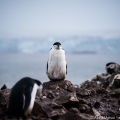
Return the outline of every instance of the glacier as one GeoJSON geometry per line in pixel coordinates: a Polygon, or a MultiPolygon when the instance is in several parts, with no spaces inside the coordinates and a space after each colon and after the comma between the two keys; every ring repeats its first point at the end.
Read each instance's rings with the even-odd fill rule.
{"type": "Polygon", "coordinates": [[[118,38],[111,38],[107,39],[100,37],[91,37],[87,36],[83,37],[79,36],[73,36],[69,37],[52,37],[34,38],[28,38],[10,39],[0,39],[0,53],[38,53],[43,52],[41,53],[48,52],[52,46],[54,42],[58,42],[59,41],[62,45],[66,52],[70,53],[79,54],[120,54],[120,39],[118,38]]]}

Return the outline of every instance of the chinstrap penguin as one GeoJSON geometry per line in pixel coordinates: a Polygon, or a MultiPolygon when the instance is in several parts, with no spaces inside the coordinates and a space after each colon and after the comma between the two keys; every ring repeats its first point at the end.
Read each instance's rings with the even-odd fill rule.
{"type": "Polygon", "coordinates": [[[37,91],[38,90],[39,90],[41,84],[43,84],[39,81],[28,77],[24,77],[26,78],[23,78],[14,85],[11,91],[11,92],[7,108],[6,113],[6,114],[10,115],[19,116],[26,116],[31,113],[32,110],[34,105],[35,98],[37,91]]]}
{"type": "Polygon", "coordinates": [[[67,67],[65,55],[65,52],[61,45],[61,43],[57,42],[55,42],[49,52],[49,56],[47,64],[47,68],[46,73],[49,79],[53,81],[58,80],[64,80],[66,78],[67,72],[67,67]]]}
{"type": "Polygon", "coordinates": [[[110,62],[106,64],[106,70],[108,74],[112,74],[117,72],[120,71],[120,65],[116,64],[118,63],[112,62],[110,62]]]}

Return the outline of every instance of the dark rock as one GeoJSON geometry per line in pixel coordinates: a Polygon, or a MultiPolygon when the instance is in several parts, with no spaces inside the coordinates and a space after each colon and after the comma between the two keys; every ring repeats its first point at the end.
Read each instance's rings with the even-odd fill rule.
{"type": "Polygon", "coordinates": [[[45,111],[44,113],[44,111],[40,104],[36,101],[35,100],[34,106],[32,112],[33,115],[39,118],[47,118],[47,115],[45,111]]]}
{"type": "Polygon", "coordinates": [[[100,102],[96,102],[94,105],[94,108],[98,109],[100,106],[100,102]]]}
{"type": "Polygon", "coordinates": [[[49,81],[51,82],[47,82],[43,84],[43,91],[42,91],[44,96],[45,96],[49,99],[50,99],[56,103],[60,105],[62,105],[67,108],[75,107],[79,105],[78,104],[79,100],[77,99],[76,92],[74,85],[69,81],[65,80],[66,81],[61,81],[53,82],[49,81]]]}
{"type": "Polygon", "coordinates": [[[70,111],[74,113],[79,113],[79,110],[76,108],[72,108],[68,111],[70,111]]]}
{"type": "Polygon", "coordinates": [[[60,90],[62,91],[58,91],[59,95],[60,96],[58,96],[54,99],[54,103],[55,101],[56,103],[64,106],[65,107],[69,108],[77,106],[77,105],[79,101],[77,98],[76,93],[74,92],[69,92],[65,90],[60,90]]]}
{"type": "Polygon", "coordinates": [[[76,88],[76,91],[77,95],[86,96],[86,95],[90,95],[91,93],[91,91],[86,89],[80,88],[76,88]]]}
{"type": "Polygon", "coordinates": [[[47,98],[46,98],[42,100],[39,100],[39,103],[36,99],[35,103],[32,113],[34,116],[41,118],[50,118],[59,117],[57,116],[62,115],[66,113],[66,109],[62,106],[55,103],[54,103],[47,98]]]}
{"type": "Polygon", "coordinates": [[[43,92],[45,89],[50,90],[63,90],[61,89],[66,90],[74,91],[74,89],[75,89],[73,84],[69,81],[67,80],[63,80],[65,81],[51,81],[43,83],[43,92]]]}
{"type": "Polygon", "coordinates": [[[108,63],[107,63],[105,67],[106,69],[106,73],[99,74],[94,77],[90,80],[87,80],[80,85],[80,88],[86,89],[90,89],[91,91],[91,93],[95,91],[93,91],[91,89],[97,87],[95,88],[100,87],[104,88],[107,92],[116,92],[120,91],[117,89],[120,89],[120,65],[116,63],[112,62],[108,63]]]}
{"type": "Polygon", "coordinates": [[[100,113],[94,108],[92,108],[86,104],[80,104],[79,109],[81,113],[90,114],[88,115],[96,116],[100,116],[100,113]]]}
{"type": "Polygon", "coordinates": [[[8,89],[2,89],[4,90],[0,90],[0,113],[4,112],[6,109],[9,97],[10,91],[12,90],[8,89]]]}
{"type": "Polygon", "coordinates": [[[113,74],[109,77],[108,82],[109,80],[109,84],[106,90],[109,92],[115,92],[119,90],[116,90],[120,88],[120,74],[113,74]]]}
{"type": "Polygon", "coordinates": [[[80,87],[86,89],[98,86],[105,88],[109,85],[109,83],[108,78],[112,75],[110,75],[106,73],[101,73],[103,74],[99,74],[94,77],[90,80],[88,80],[84,82],[80,85],[80,87]]]}
{"type": "MultiPolygon", "coordinates": [[[[120,88],[114,90],[117,90],[117,92],[107,92],[105,88],[101,85],[105,83],[101,79],[101,84],[96,83],[99,81],[95,80],[91,82],[89,81],[87,86],[85,87],[87,88],[75,88],[73,84],[69,81],[66,80],[62,81],[53,81],[47,82],[43,84],[42,95],[41,97],[37,96],[34,105],[32,112],[32,115],[28,116],[27,116],[26,120],[91,120],[89,119],[94,120],[94,119],[99,120],[101,117],[101,120],[105,120],[104,116],[116,116],[116,117],[120,116],[120,88]]],[[[10,90],[8,89],[3,89],[1,90],[0,91],[0,113],[4,112],[7,106],[8,98],[9,98],[10,90]]],[[[3,115],[5,116],[0,116],[0,119],[22,120],[25,118],[19,117],[17,118],[14,116],[3,115]]],[[[111,83],[115,75],[115,73],[105,80],[107,80],[109,84],[110,83],[111,83]]],[[[119,81],[118,83],[116,82],[119,86],[119,81]]]]}
{"type": "Polygon", "coordinates": [[[80,104],[79,109],[81,113],[87,113],[85,112],[90,110],[90,107],[86,104],[80,104]]]}
{"type": "Polygon", "coordinates": [[[120,65],[116,63],[112,62],[108,63],[106,65],[106,73],[99,74],[94,77],[90,80],[88,80],[84,82],[79,86],[82,88],[83,88],[87,89],[92,87],[99,86],[106,89],[109,93],[110,92],[117,88],[120,88],[120,65]]]}
{"type": "Polygon", "coordinates": [[[59,117],[58,120],[90,120],[91,119],[92,120],[96,117],[86,114],[82,114],[76,113],[70,111],[65,114],[59,117]]]}
{"type": "Polygon", "coordinates": [[[87,104],[88,103],[84,98],[78,97],[79,103],[80,104],[87,104]]]}
{"type": "Polygon", "coordinates": [[[118,79],[114,79],[114,85],[116,88],[120,88],[120,78],[118,79]]]}
{"type": "Polygon", "coordinates": [[[1,90],[7,89],[7,85],[5,83],[1,88],[1,90]]]}

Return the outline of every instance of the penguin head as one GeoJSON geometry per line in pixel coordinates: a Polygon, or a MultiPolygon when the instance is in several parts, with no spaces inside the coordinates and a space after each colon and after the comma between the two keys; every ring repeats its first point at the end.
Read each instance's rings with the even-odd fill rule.
{"type": "Polygon", "coordinates": [[[35,83],[39,86],[43,84],[39,81],[34,79],[35,83]]]}
{"type": "Polygon", "coordinates": [[[61,43],[57,42],[56,41],[53,45],[54,48],[57,49],[61,49],[62,48],[61,43]]]}
{"type": "Polygon", "coordinates": [[[106,70],[108,74],[112,74],[115,73],[115,64],[117,63],[111,62],[110,62],[106,64],[106,70]]]}

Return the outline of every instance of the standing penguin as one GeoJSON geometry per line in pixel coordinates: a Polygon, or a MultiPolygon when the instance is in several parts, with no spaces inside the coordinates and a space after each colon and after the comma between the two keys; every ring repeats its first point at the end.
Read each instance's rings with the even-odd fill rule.
{"type": "Polygon", "coordinates": [[[57,42],[55,42],[49,52],[49,56],[47,64],[47,70],[46,72],[49,79],[53,81],[58,80],[64,80],[66,78],[67,72],[67,67],[65,55],[65,51],[63,49],[61,45],[61,43],[57,42]]]}
{"type": "Polygon", "coordinates": [[[41,84],[41,82],[37,80],[27,77],[26,77],[24,78],[23,78],[14,85],[11,91],[11,92],[8,105],[7,107],[6,114],[18,116],[26,116],[31,113],[31,112],[33,108],[34,103],[37,90],[39,90],[39,88],[41,84]]]}

